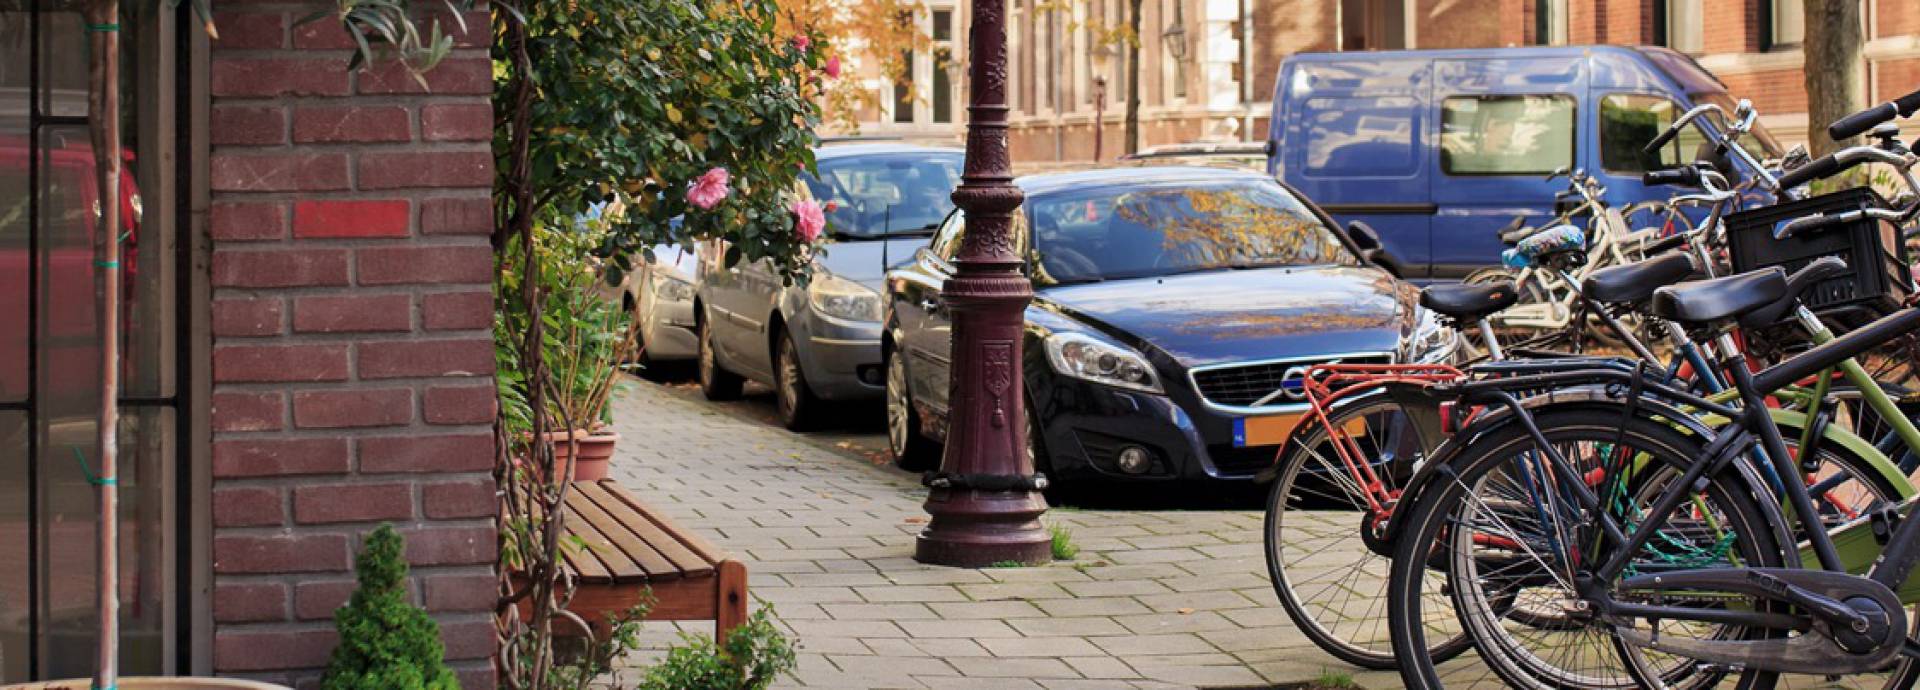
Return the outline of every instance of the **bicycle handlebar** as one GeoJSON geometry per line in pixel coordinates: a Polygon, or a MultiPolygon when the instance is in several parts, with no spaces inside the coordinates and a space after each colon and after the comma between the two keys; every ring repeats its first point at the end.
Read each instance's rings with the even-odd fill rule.
{"type": "Polygon", "coordinates": [[[1799,167],[1784,173],[1777,179],[1781,189],[1790,189],[1798,187],[1813,180],[1826,178],[1838,173],[1846,167],[1836,158],[1836,154],[1830,154],[1814,159],[1799,167]]]}
{"type": "Polygon", "coordinates": [[[1865,133],[1880,124],[1901,117],[1910,117],[1920,110],[1920,89],[1894,100],[1844,117],[1828,126],[1828,135],[1835,140],[1842,140],[1865,133]]]}
{"type": "Polygon", "coordinates": [[[1676,137],[1678,133],[1694,120],[1707,112],[1721,112],[1724,116],[1724,111],[1717,105],[1709,103],[1696,106],[1672,122],[1667,129],[1663,131],[1643,148],[1644,152],[1650,154],[1655,153],[1676,137]]]}
{"type": "Polygon", "coordinates": [[[1643,173],[1643,184],[1648,186],[1673,185],[1695,187],[1700,186],[1701,179],[1699,170],[1691,165],[1678,168],[1659,170],[1650,170],[1643,173]]]}

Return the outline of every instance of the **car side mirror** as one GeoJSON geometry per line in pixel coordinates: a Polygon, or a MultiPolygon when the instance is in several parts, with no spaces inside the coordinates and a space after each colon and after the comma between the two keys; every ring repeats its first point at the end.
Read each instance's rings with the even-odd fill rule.
{"type": "Polygon", "coordinates": [[[1385,269],[1397,277],[1399,273],[1394,261],[1384,246],[1377,231],[1363,221],[1355,220],[1348,223],[1348,234],[1356,247],[1362,260],[1385,269]]]}

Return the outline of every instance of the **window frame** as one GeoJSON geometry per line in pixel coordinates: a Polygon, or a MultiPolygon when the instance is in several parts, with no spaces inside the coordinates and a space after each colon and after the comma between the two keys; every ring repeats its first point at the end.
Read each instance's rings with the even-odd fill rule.
{"type": "Polygon", "coordinates": [[[1487,172],[1455,172],[1448,169],[1450,160],[1445,149],[1447,103],[1463,99],[1482,101],[1497,99],[1546,98],[1564,101],[1572,105],[1568,111],[1575,131],[1569,138],[1569,147],[1566,166],[1578,166],[1580,147],[1579,139],[1580,99],[1575,94],[1555,92],[1538,93],[1510,93],[1456,94],[1443,97],[1439,104],[1440,111],[1436,120],[1438,131],[1435,141],[1436,162],[1442,175],[1467,178],[1538,176],[1553,173],[1557,168],[1535,171],[1487,172]]]}

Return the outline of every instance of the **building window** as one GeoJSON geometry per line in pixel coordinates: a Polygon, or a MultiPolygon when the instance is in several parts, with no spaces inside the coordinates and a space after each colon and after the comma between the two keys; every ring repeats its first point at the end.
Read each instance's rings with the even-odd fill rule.
{"type": "Polygon", "coordinates": [[[1804,0],[1770,0],[1765,4],[1768,14],[1767,50],[1796,47],[1804,41],[1804,0]]]}
{"type": "Polygon", "coordinates": [[[1654,42],[1683,53],[1698,53],[1703,50],[1702,35],[1704,22],[1703,11],[1703,0],[1656,0],[1654,7],[1654,42]]]}
{"type": "Polygon", "coordinates": [[[1516,95],[1512,96],[1460,96],[1447,98],[1442,105],[1442,130],[1440,140],[1443,172],[1456,175],[1543,175],[1573,164],[1576,127],[1574,98],[1562,95],[1516,95]]]}
{"type": "Polygon", "coordinates": [[[1036,87],[1042,93],[1044,102],[1048,109],[1057,112],[1059,108],[1056,97],[1055,84],[1058,81],[1056,71],[1058,63],[1056,59],[1055,12],[1047,9],[1044,13],[1044,23],[1036,27],[1037,31],[1044,32],[1044,50],[1042,54],[1045,62],[1036,69],[1035,75],[1037,83],[1036,87]]]}
{"type": "Polygon", "coordinates": [[[1682,130],[1674,140],[1657,152],[1647,153],[1643,148],[1668,127],[1679,114],[1679,107],[1672,101],[1662,97],[1639,94],[1611,94],[1602,99],[1599,111],[1601,165],[1608,173],[1636,175],[1649,170],[1673,168],[1684,163],[1703,140],[1697,128],[1689,127],[1682,130]]]}
{"type": "Polygon", "coordinates": [[[952,47],[953,21],[953,9],[937,9],[932,12],[932,38],[934,42],[931,82],[931,116],[934,123],[951,123],[953,119],[954,98],[952,78],[952,71],[958,67],[954,64],[952,47]]]}
{"type": "Polygon", "coordinates": [[[893,121],[897,123],[910,123],[914,122],[912,81],[916,70],[916,57],[912,51],[903,51],[901,57],[905,72],[893,83],[893,121]]]}
{"type": "Polygon", "coordinates": [[[1535,0],[1534,11],[1535,22],[1534,31],[1534,44],[1539,45],[1565,45],[1568,41],[1568,7],[1567,0],[1535,0]]]}
{"type": "Polygon", "coordinates": [[[1167,32],[1163,37],[1163,41],[1167,42],[1172,64],[1172,98],[1185,99],[1188,95],[1188,76],[1186,60],[1190,49],[1190,37],[1185,27],[1184,18],[1183,0],[1171,0],[1171,21],[1167,32]]]}
{"type": "Polygon", "coordinates": [[[1405,0],[1342,0],[1339,4],[1341,31],[1341,50],[1393,50],[1406,48],[1405,0]]]}

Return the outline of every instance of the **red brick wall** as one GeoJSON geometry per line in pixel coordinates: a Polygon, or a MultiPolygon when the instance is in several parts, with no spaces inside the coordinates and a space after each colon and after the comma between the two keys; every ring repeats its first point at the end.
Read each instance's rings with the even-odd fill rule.
{"type": "Polygon", "coordinates": [[[1731,53],[1759,51],[1761,44],[1760,33],[1762,29],[1760,0],[1704,0],[1702,7],[1703,22],[1702,47],[1705,53],[1731,53]]]}
{"type": "Polygon", "coordinates": [[[1510,41],[1518,42],[1521,38],[1517,33],[1520,28],[1517,22],[1503,21],[1502,9],[1512,3],[1508,0],[1416,0],[1416,47],[1422,49],[1499,47],[1510,41]],[[1509,37],[1509,30],[1516,34],[1509,37]]]}
{"type": "Polygon", "coordinates": [[[212,403],[214,671],[309,686],[336,642],[330,616],[352,590],[351,556],[364,533],[386,520],[406,533],[418,600],[439,618],[449,657],[469,687],[492,687],[493,631],[488,612],[493,598],[492,370],[490,285],[491,85],[484,12],[467,19],[473,33],[428,79],[429,93],[391,64],[351,75],[344,69],[352,43],[335,23],[290,24],[328,2],[223,0],[215,8],[223,39],[213,42],[211,123],[213,399],[212,403]]]}

